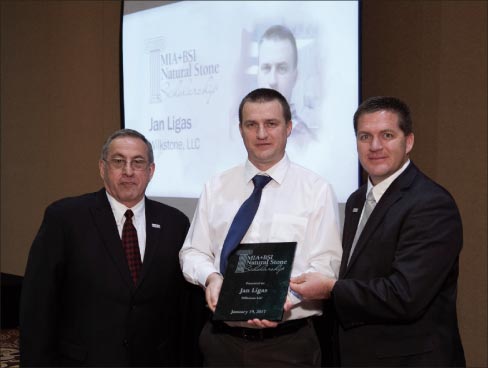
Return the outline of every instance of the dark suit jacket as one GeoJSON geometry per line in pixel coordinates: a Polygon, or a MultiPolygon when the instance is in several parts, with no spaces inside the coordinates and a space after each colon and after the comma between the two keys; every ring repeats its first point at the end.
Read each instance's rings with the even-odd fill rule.
{"type": "Polygon", "coordinates": [[[457,281],[459,272],[458,259],[462,244],[462,226],[460,216],[454,200],[446,190],[428,178],[411,163],[406,170],[392,183],[375,207],[361,235],[348,266],[347,261],[366,195],[367,185],[363,186],[350,196],[346,204],[343,238],[343,255],[339,278],[333,289],[332,297],[338,321],[337,334],[341,366],[465,366],[465,360],[458,329],[456,310],[457,281]]]}
{"type": "Polygon", "coordinates": [[[41,227],[32,245],[25,274],[21,303],[21,364],[25,366],[52,365],[99,366],[132,366],[178,365],[180,317],[182,317],[181,298],[184,282],[179,266],[178,253],[186,235],[189,225],[188,218],[178,210],[146,198],[145,202],[146,222],[146,250],[140,275],[137,285],[133,284],[113,214],[104,189],[98,192],[61,200],[47,207],[41,227]]]}

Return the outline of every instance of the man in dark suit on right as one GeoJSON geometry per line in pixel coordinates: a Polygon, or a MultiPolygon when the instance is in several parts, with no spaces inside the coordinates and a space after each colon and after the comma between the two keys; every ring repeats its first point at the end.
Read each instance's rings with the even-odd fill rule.
{"type": "Polygon", "coordinates": [[[423,174],[408,158],[414,143],[414,138],[409,108],[402,101],[392,97],[374,97],[362,102],[354,116],[354,125],[360,162],[369,176],[368,182],[351,195],[346,204],[343,237],[343,255],[338,282],[317,273],[306,273],[291,280],[291,288],[302,295],[304,299],[331,299],[337,319],[334,350],[339,353],[337,364],[344,366],[465,366],[464,353],[458,329],[456,309],[457,282],[459,270],[459,256],[462,246],[462,227],[460,215],[454,200],[446,190],[423,174]]]}

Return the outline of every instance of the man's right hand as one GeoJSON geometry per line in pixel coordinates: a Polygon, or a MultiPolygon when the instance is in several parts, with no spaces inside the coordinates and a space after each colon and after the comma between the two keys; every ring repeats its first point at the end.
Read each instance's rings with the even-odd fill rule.
{"type": "Polygon", "coordinates": [[[310,273],[304,273],[297,277],[290,278],[290,288],[302,296],[304,300],[312,300],[329,299],[331,296],[331,291],[334,286],[336,281],[325,276],[317,272],[310,273]]]}
{"type": "Polygon", "coordinates": [[[206,301],[208,306],[212,312],[215,312],[221,288],[223,281],[223,276],[216,272],[209,275],[206,281],[205,286],[206,286],[205,293],[206,301]]]}

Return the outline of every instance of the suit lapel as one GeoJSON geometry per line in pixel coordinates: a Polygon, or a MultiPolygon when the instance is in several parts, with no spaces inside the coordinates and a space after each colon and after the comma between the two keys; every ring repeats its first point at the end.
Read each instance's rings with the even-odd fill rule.
{"type": "MultiPolygon", "coordinates": [[[[364,248],[368,243],[370,239],[380,225],[391,206],[402,198],[405,191],[409,188],[417,173],[418,169],[411,162],[406,170],[395,180],[392,183],[383,195],[371,214],[359,238],[349,263],[344,268],[344,277],[354,264],[357,259],[364,248]]],[[[349,234],[350,240],[347,248],[350,249],[358,224],[359,218],[351,220],[354,221],[353,231],[349,234]]],[[[364,206],[366,187],[361,196],[362,203],[364,206]]],[[[347,257],[345,262],[347,263],[347,257]]]]}
{"type": "Polygon", "coordinates": [[[140,275],[137,284],[139,286],[147,274],[153,260],[155,258],[154,255],[157,249],[158,243],[161,243],[162,239],[163,227],[162,219],[157,216],[157,211],[155,211],[153,207],[151,202],[146,197],[145,202],[146,228],[146,242],[144,258],[140,275]]]}
{"type": "Polygon", "coordinates": [[[388,211],[391,206],[397,201],[401,199],[403,193],[397,192],[393,192],[388,195],[385,193],[374,209],[369,218],[361,233],[349,263],[347,266],[347,271],[351,268],[364,248],[368,243],[369,240],[376,230],[381,224],[385,215],[388,211]]]}
{"type": "Polygon", "coordinates": [[[106,196],[105,189],[103,189],[96,193],[96,203],[91,210],[95,224],[100,234],[106,249],[129,288],[133,289],[134,285],[132,280],[123,248],[111,207],[106,196]]]}
{"type": "Polygon", "coordinates": [[[343,255],[339,274],[341,278],[341,276],[345,273],[350,252],[354,238],[361,214],[365,201],[367,187],[368,186],[364,185],[356,192],[352,198],[350,203],[346,206],[346,220],[344,225],[343,236],[343,255]]]}

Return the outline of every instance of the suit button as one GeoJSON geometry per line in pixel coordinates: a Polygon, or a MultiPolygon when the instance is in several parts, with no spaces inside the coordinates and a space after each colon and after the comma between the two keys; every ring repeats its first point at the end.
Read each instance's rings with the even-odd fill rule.
{"type": "Polygon", "coordinates": [[[128,347],[129,344],[127,339],[124,339],[123,341],[123,345],[126,347],[128,347]]]}

